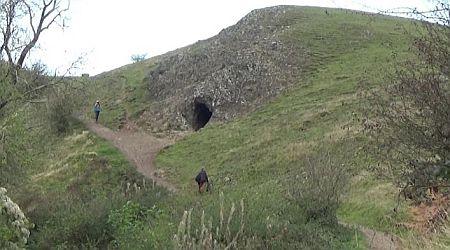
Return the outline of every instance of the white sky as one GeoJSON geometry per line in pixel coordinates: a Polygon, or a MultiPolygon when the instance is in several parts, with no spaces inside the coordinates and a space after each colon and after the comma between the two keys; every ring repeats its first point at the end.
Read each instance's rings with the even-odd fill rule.
{"type": "Polygon", "coordinates": [[[185,0],[72,0],[70,10],[68,14],[69,20],[65,23],[68,27],[63,31],[56,27],[43,33],[40,40],[40,50],[32,51],[31,60],[40,60],[53,70],[58,70],[61,74],[74,60],[83,55],[83,64],[74,74],[88,73],[93,75],[131,63],[131,54],[147,54],[147,58],[155,56],[215,35],[225,28],[234,24],[253,9],[279,5],[304,5],[355,9],[375,12],[400,7],[416,7],[420,9],[428,9],[432,4],[427,0],[314,0],[185,0]]]}

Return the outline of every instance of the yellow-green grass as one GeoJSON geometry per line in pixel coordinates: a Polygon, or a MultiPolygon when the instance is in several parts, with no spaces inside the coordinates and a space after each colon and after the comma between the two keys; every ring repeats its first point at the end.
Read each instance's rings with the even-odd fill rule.
{"type": "MultiPolygon", "coordinates": [[[[36,128],[17,136],[16,139],[29,143],[25,146],[32,149],[27,152],[32,161],[25,168],[27,178],[18,181],[19,185],[12,187],[10,191],[11,196],[21,207],[30,221],[34,224],[27,247],[31,249],[58,249],[89,248],[95,247],[102,248],[117,246],[123,248],[143,249],[158,248],[165,248],[171,244],[164,238],[171,233],[176,226],[168,226],[173,216],[170,209],[165,208],[165,201],[168,197],[165,190],[152,186],[152,182],[139,174],[123,155],[108,142],[95,136],[80,122],[73,120],[71,124],[72,132],[67,135],[58,137],[54,136],[44,129],[36,128]],[[138,206],[139,210],[135,211],[139,218],[139,223],[123,209],[129,201],[138,206]],[[154,227],[161,227],[156,232],[154,227]],[[132,236],[124,238],[124,234],[132,236]]],[[[18,114],[27,118],[27,113],[20,109],[18,114]]]]}

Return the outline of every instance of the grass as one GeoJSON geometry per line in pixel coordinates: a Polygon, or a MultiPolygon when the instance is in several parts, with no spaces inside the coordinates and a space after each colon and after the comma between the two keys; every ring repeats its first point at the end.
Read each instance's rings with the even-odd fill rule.
{"type": "MultiPolygon", "coordinates": [[[[142,178],[119,153],[106,142],[84,131],[83,124],[75,124],[74,133],[63,140],[45,139],[45,150],[37,150],[34,154],[35,165],[27,171],[33,176],[24,190],[16,192],[16,198],[30,210],[29,217],[39,226],[32,237],[35,248],[81,246],[112,246],[127,248],[168,248],[184,211],[193,209],[193,227],[199,228],[202,209],[215,225],[219,222],[220,193],[225,193],[225,205],[244,200],[245,212],[243,235],[248,238],[254,237],[273,248],[303,248],[364,249],[367,243],[358,230],[339,226],[330,227],[306,221],[305,214],[298,201],[290,198],[288,191],[292,186],[299,185],[296,175],[301,176],[306,160],[330,152],[334,161],[345,166],[352,177],[337,214],[340,221],[392,233],[409,240],[405,232],[395,227],[395,223],[409,220],[406,204],[400,203],[399,212],[394,214],[392,210],[396,205],[396,189],[391,185],[377,179],[366,171],[367,166],[376,162],[363,151],[367,146],[367,140],[361,132],[358,110],[367,103],[358,96],[358,90],[376,87],[383,83],[383,77],[398,62],[391,60],[393,51],[401,58],[409,57],[407,38],[402,31],[412,26],[408,20],[349,11],[328,9],[329,16],[322,8],[295,8],[285,14],[284,24],[290,26],[282,40],[308,53],[297,83],[250,114],[224,123],[212,122],[198,132],[189,134],[159,154],[156,159],[157,167],[170,173],[169,180],[177,185],[178,193],[169,196],[161,190],[128,196],[124,191],[129,182],[141,183],[142,178]],[[206,168],[213,183],[213,193],[198,195],[193,179],[202,166],[206,168]],[[91,228],[86,232],[82,232],[82,228],[91,228]],[[39,204],[33,210],[31,204],[39,204]],[[110,225],[125,225],[118,228],[110,225]]],[[[152,100],[147,97],[145,76],[158,62],[151,59],[91,78],[84,115],[91,116],[94,99],[101,99],[103,106],[100,123],[114,129],[120,128],[126,119],[135,119],[144,111],[152,107],[152,100]]],[[[435,237],[444,246],[449,246],[448,236],[435,237]]],[[[241,225],[237,222],[230,224],[231,230],[238,231],[241,225]]]]}
{"type": "MultiPolygon", "coordinates": [[[[292,177],[301,174],[305,158],[328,151],[333,153],[336,160],[351,167],[353,177],[349,189],[338,212],[339,220],[351,224],[357,224],[380,230],[397,233],[390,220],[391,212],[395,204],[395,188],[366,174],[365,168],[374,161],[359,150],[367,143],[360,131],[357,112],[365,102],[358,97],[358,89],[375,87],[382,83],[385,73],[389,72],[395,62],[392,58],[393,50],[402,58],[409,56],[404,29],[411,29],[412,25],[408,20],[397,18],[366,14],[344,10],[328,10],[328,16],[322,8],[295,8],[285,14],[283,24],[290,27],[284,35],[284,42],[307,52],[302,74],[294,86],[262,106],[253,113],[235,120],[224,123],[212,123],[197,133],[188,135],[157,156],[157,166],[170,174],[170,181],[177,184],[179,191],[168,204],[181,216],[184,209],[205,210],[207,214],[213,214],[218,205],[218,192],[224,192],[229,202],[244,199],[247,205],[246,235],[257,235],[266,239],[278,233],[287,225],[292,234],[304,232],[303,228],[314,227],[302,220],[302,212],[294,201],[287,199],[287,191],[294,181],[292,177]],[[201,166],[205,166],[214,183],[214,194],[201,197],[196,194],[193,178],[201,166]],[[267,217],[273,222],[272,233],[267,231],[267,217]]],[[[136,65],[129,66],[95,77],[93,83],[97,88],[96,92],[106,103],[102,123],[111,128],[118,128],[126,114],[136,114],[151,107],[152,101],[145,96],[145,75],[157,62],[148,60],[136,65]]],[[[352,240],[346,241],[351,233],[347,232],[340,235],[342,241],[351,245],[352,240]]],[[[407,219],[406,211],[400,210],[397,220],[407,219]]],[[[294,247],[298,242],[288,240],[288,246],[294,247]]],[[[326,240],[327,232],[322,235],[326,240]]]]}
{"type": "MultiPolygon", "coordinates": [[[[12,190],[12,198],[18,202],[29,218],[36,225],[32,232],[27,248],[34,249],[67,248],[104,248],[116,246],[127,246],[134,249],[165,248],[170,244],[170,239],[165,238],[169,233],[164,229],[154,232],[150,229],[162,223],[166,228],[170,228],[167,224],[172,216],[168,209],[164,209],[164,203],[168,196],[166,191],[157,187],[153,189],[151,185],[143,186],[144,177],[137,172],[121,153],[106,141],[95,136],[86,130],[83,124],[74,120],[71,124],[73,133],[62,137],[56,138],[42,130],[31,141],[35,146],[39,145],[31,156],[34,160],[27,171],[28,178],[22,180],[20,186],[12,190]],[[129,201],[137,205],[144,215],[140,217],[140,221],[128,220],[125,212],[129,201]],[[145,242],[130,238],[124,236],[130,234],[140,238],[148,238],[145,242]],[[123,227],[113,227],[114,222],[125,220],[123,227]],[[135,182],[140,190],[133,189],[135,182]],[[127,186],[132,187],[128,191],[127,186]]],[[[145,183],[152,183],[148,179],[145,183]]]]}
{"type": "Polygon", "coordinates": [[[102,109],[100,123],[112,129],[120,128],[128,118],[132,119],[137,117],[146,109],[150,106],[146,93],[146,87],[143,82],[147,74],[156,64],[150,59],[132,65],[128,65],[110,72],[101,74],[92,78],[88,88],[89,92],[87,100],[84,104],[87,108],[83,111],[85,116],[90,118],[94,116],[92,108],[95,100],[100,100],[102,104],[102,109]]]}
{"type": "MultiPolygon", "coordinates": [[[[351,224],[356,224],[396,234],[402,233],[395,226],[395,221],[406,221],[409,217],[402,203],[397,214],[391,212],[396,205],[396,188],[365,173],[366,167],[374,162],[360,150],[367,143],[360,131],[357,112],[365,102],[358,97],[358,88],[371,88],[383,83],[383,76],[393,67],[392,51],[406,58],[408,46],[403,30],[411,27],[409,22],[401,19],[356,13],[350,14],[343,10],[332,10],[330,16],[325,16],[323,9],[305,8],[286,13],[287,23],[292,27],[285,37],[286,41],[306,47],[309,54],[306,77],[299,80],[298,84],[249,115],[240,119],[221,124],[211,124],[197,133],[189,135],[170,148],[162,152],[157,158],[158,167],[173,173],[171,181],[178,184],[181,190],[177,198],[183,207],[198,207],[198,200],[186,198],[192,196],[192,178],[201,166],[205,166],[215,183],[215,189],[235,200],[242,198],[248,202],[248,234],[265,235],[265,218],[273,218],[279,228],[286,224],[301,227],[305,222],[301,220],[301,213],[293,202],[286,198],[286,191],[294,176],[300,173],[306,157],[330,151],[342,163],[351,166],[353,176],[349,189],[338,212],[339,220],[351,224]],[[338,154],[343,151],[347,151],[348,159],[338,154]],[[224,180],[231,179],[231,183],[224,180]]],[[[213,195],[202,198],[201,208],[207,210],[217,207],[217,196],[213,195]]]]}

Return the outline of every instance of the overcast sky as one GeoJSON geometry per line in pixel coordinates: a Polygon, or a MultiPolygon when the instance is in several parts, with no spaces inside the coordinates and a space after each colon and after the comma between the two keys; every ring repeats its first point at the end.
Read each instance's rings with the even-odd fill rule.
{"type": "Polygon", "coordinates": [[[155,1],[145,0],[72,0],[65,31],[55,28],[43,33],[40,42],[40,50],[35,50],[31,55],[31,60],[39,59],[51,69],[61,72],[78,57],[83,56],[84,61],[80,69],[74,71],[75,76],[85,72],[93,75],[131,63],[131,54],[147,54],[147,58],[155,56],[215,35],[225,28],[234,24],[252,10],[265,7],[279,5],[304,5],[354,9],[374,12],[391,9],[398,7],[416,7],[420,9],[425,9],[431,6],[429,0],[333,0],[189,0],[161,0],[155,1]]]}

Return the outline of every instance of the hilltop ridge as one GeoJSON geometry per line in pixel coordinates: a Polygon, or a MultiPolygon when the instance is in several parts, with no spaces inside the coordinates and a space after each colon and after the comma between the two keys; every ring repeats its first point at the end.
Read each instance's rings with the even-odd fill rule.
{"type": "Polygon", "coordinates": [[[283,15],[293,7],[285,6],[280,6],[252,11],[235,25],[223,30],[217,35],[209,39],[199,42],[173,53],[160,57],[155,68],[148,75],[144,82],[148,85],[149,101],[155,102],[155,106],[150,110],[144,113],[145,119],[151,121],[152,126],[162,126],[163,128],[184,130],[191,128],[196,130],[204,126],[210,119],[220,121],[231,119],[254,108],[293,83],[301,71],[302,62],[305,58],[302,51],[294,49],[291,44],[285,43],[282,36],[289,26],[283,15]]]}
{"type": "MultiPolygon", "coordinates": [[[[132,102],[140,102],[145,108],[135,111],[133,115],[137,123],[148,130],[154,132],[172,130],[197,130],[203,127],[210,121],[217,122],[227,121],[253,111],[293,85],[306,84],[309,76],[317,66],[317,57],[322,61],[331,60],[335,57],[335,51],[325,51],[311,46],[311,40],[322,41],[326,45],[345,51],[359,48],[374,34],[363,24],[354,24],[342,19],[341,27],[344,33],[351,29],[358,38],[345,44],[330,45],[340,35],[331,33],[325,38],[318,29],[317,34],[307,30],[317,25],[310,25],[313,12],[325,27],[336,21],[334,16],[349,12],[353,15],[364,15],[369,13],[311,7],[287,6],[275,6],[252,11],[235,24],[222,30],[215,36],[146,60],[146,61],[124,66],[118,69],[93,77],[101,83],[105,79],[115,82],[123,82],[122,86],[129,85],[131,80],[140,90],[136,95],[142,97],[132,102]],[[122,72],[133,72],[137,69],[139,78],[130,79],[122,72]],[[297,37],[299,33],[304,33],[304,37],[297,37]]],[[[123,122],[129,114],[122,113],[119,123],[123,122]]]]}

